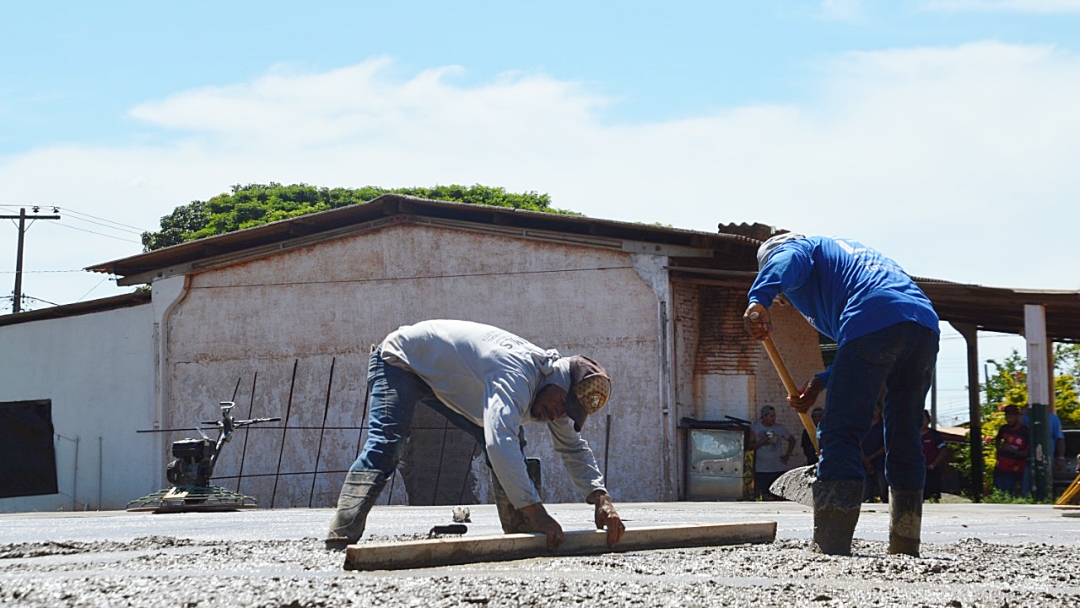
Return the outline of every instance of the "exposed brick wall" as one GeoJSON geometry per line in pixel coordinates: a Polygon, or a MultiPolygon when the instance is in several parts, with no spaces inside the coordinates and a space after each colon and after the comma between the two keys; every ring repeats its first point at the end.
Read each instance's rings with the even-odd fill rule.
{"type": "Polygon", "coordinates": [[[693,405],[693,386],[696,354],[698,348],[700,316],[700,286],[683,283],[673,283],[671,291],[672,305],[672,317],[674,328],[674,364],[675,396],[678,416],[690,415],[688,410],[683,409],[684,405],[693,405]]]}
{"type": "Polygon", "coordinates": [[[753,374],[756,368],[757,344],[749,337],[744,328],[742,318],[747,303],[745,290],[729,287],[699,286],[701,306],[698,349],[695,358],[695,374],[741,375],[753,374]]]}

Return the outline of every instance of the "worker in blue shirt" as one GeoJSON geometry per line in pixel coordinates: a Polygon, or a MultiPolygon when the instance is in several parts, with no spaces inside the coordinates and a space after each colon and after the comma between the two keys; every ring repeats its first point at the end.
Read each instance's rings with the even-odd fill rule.
{"type": "Polygon", "coordinates": [[[771,330],[769,308],[781,295],[819,331],[839,343],[834,365],[811,378],[789,402],[799,412],[809,411],[821,391],[827,389],[824,418],[818,430],[820,457],[812,490],[814,499],[814,541],[817,549],[828,554],[849,555],[860,506],[865,473],[859,444],[868,432],[881,389],[885,388],[883,417],[886,449],[885,475],[890,489],[890,553],[919,554],[922,497],[925,469],[919,436],[924,405],[936,362],[939,338],[938,318],[928,298],[896,262],[854,240],[786,233],[767,239],[758,250],[759,273],[748,294],[750,303],[743,316],[747,329],[756,339],[764,339],[771,330]]]}

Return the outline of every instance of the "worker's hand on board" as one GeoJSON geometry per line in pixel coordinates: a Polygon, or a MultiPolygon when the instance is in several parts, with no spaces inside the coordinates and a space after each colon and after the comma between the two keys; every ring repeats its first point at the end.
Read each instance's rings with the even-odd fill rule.
{"type": "Polygon", "coordinates": [[[607,529],[607,546],[612,547],[621,540],[625,532],[625,526],[613,505],[609,494],[601,490],[596,490],[586,499],[588,503],[595,505],[594,521],[597,529],[607,529]]]}
{"type": "Polygon", "coordinates": [[[744,313],[743,319],[746,330],[755,339],[762,340],[766,338],[772,329],[771,318],[768,308],[757,302],[750,304],[744,313]]]}
{"type": "Polygon", "coordinates": [[[800,390],[800,394],[796,396],[789,396],[787,399],[793,408],[801,413],[805,413],[812,408],[818,396],[824,387],[821,380],[815,374],[800,390]]]}
{"type": "Polygon", "coordinates": [[[519,509],[525,516],[527,524],[530,530],[546,534],[547,538],[547,547],[549,551],[554,551],[563,542],[564,534],[560,524],[547,513],[542,503],[535,503],[519,509]]]}

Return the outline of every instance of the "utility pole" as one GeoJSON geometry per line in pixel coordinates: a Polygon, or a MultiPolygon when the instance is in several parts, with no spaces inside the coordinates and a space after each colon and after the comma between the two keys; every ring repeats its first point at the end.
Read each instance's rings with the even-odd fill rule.
{"type": "MultiPolygon", "coordinates": [[[[13,313],[19,313],[21,309],[24,238],[27,227],[26,222],[27,216],[25,208],[20,208],[20,215],[0,215],[0,219],[19,219],[18,227],[19,231],[17,249],[17,257],[13,303],[13,313]]],[[[33,209],[34,215],[28,217],[32,220],[40,219],[57,220],[61,219],[59,214],[49,215],[37,215],[39,207],[35,206],[33,209]]],[[[58,213],[58,209],[54,207],[54,213],[58,213]]]]}

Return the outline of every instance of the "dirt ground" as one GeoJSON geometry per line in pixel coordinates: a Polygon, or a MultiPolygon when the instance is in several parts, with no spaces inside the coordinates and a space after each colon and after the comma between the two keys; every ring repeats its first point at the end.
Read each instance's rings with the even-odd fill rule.
{"type": "MultiPolygon", "coordinates": [[[[344,552],[327,552],[318,537],[265,540],[210,540],[202,534],[139,537],[128,540],[37,541],[0,543],[0,606],[159,606],[164,607],[241,606],[275,607],[378,606],[743,606],[757,608],[777,606],[846,606],[1045,607],[1080,606],[1080,554],[1074,537],[1035,542],[990,542],[978,539],[978,530],[963,530],[970,536],[950,542],[924,543],[922,557],[888,556],[884,540],[856,540],[852,558],[812,554],[808,538],[780,538],[768,544],[651,551],[581,557],[554,557],[397,572],[351,572],[343,569],[344,552]]],[[[406,538],[373,534],[366,542],[406,538]]]]}

